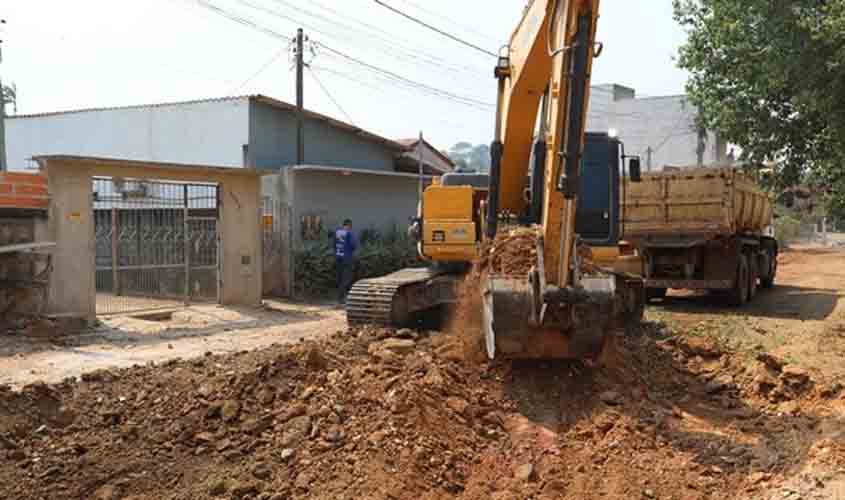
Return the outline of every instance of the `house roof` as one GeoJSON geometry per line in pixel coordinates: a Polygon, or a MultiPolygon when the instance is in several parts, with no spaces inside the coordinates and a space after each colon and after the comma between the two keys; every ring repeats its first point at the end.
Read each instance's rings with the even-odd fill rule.
{"type": "MultiPolygon", "coordinates": [[[[249,95],[231,96],[194,100],[165,102],[159,103],[119,106],[86,108],[71,110],[9,116],[5,119],[25,119],[94,112],[142,109],[148,108],[152,109],[165,107],[207,103],[219,103],[243,100],[247,99],[251,101],[258,102],[286,111],[296,111],[295,105],[261,94],[253,94],[249,95]]],[[[357,135],[366,140],[378,143],[398,152],[405,152],[405,146],[395,141],[383,137],[350,124],[310,110],[305,109],[304,114],[308,118],[326,123],[331,126],[357,135]]]]}
{"type": "Polygon", "coordinates": [[[85,165],[128,168],[143,168],[163,171],[168,170],[189,170],[195,172],[233,176],[257,177],[274,174],[271,171],[249,168],[208,165],[200,165],[124,159],[55,154],[57,155],[40,155],[32,157],[42,169],[51,162],[71,162],[85,165]]]}
{"type": "MultiPolygon", "coordinates": [[[[362,169],[353,169],[333,166],[311,165],[302,165],[293,167],[294,172],[316,172],[335,173],[346,176],[357,175],[361,175],[374,176],[415,179],[419,179],[420,175],[416,174],[392,171],[385,171],[362,169]]],[[[424,175],[422,179],[431,179],[431,175],[424,175]]]]}
{"type": "MultiPolygon", "coordinates": [[[[454,170],[456,166],[453,160],[439,150],[424,139],[422,139],[423,145],[435,153],[435,155],[448,165],[454,170]]],[[[400,139],[396,141],[405,148],[405,152],[408,153],[415,150],[420,141],[419,137],[410,139],[400,139]]]]}

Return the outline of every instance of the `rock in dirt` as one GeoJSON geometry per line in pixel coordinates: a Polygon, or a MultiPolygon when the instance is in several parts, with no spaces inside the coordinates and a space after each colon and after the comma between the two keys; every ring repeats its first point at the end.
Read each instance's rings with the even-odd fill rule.
{"type": "Polygon", "coordinates": [[[465,400],[461,398],[449,397],[446,401],[446,405],[453,411],[459,415],[466,416],[469,407],[469,403],[465,400]]]}
{"type": "Polygon", "coordinates": [[[770,369],[775,371],[780,372],[786,364],[786,362],[780,358],[768,353],[763,352],[757,354],[756,359],[770,369]]]}
{"type": "Polygon", "coordinates": [[[232,400],[228,400],[223,403],[221,409],[221,415],[224,421],[228,422],[232,422],[236,420],[239,416],[241,410],[241,406],[239,402],[232,400]]]}
{"type": "Polygon", "coordinates": [[[396,331],[395,337],[402,339],[409,339],[414,340],[418,338],[419,334],[415,331],[411,329],[407,328],[403,328],[396,331]]]}
{"type": "Polygon", "coordinates": [[[254,435],[258,435],[262,433],[272,427],[273,423],[273,415],[266,415],[265,416],[247,421],[243,428],[245,432],[254,435]]]}
{"type": "Polygon", "coordinates": [[[120,498],[120,494],[118,490],[115,486],[105,485],[100,488],[95,492],[94,496],[94,500],[117,500],[120,498]]]}
{"type": "Polygon", "coordinates": [[[232,486],[231,491],[232,496],[238,499],[246,497],[248,495],[253,495],[258,493],[258,488],[255,484],[251,483],[243,483],[235,481],[232,486]]]}
{"type": "Polygon", "coordinates": [[[530,481],[535,479],[535,470],[533,464],[528,463],[520,466],[516,468],[514,472],[514,476],[517,481],[526,482],[530,481]]]}
{"type": "Polygon", "coordinates": [[[413,340],[396,338],[388,338],[370,347],[371,352],[383,350],[389,352],[402,356],[410,354],[414,352],[416,348],[416,344],[413,340]]]}
{"type": "Polygon", "coordinates": [[[221,496],[226,493],[227,489],[228,489],[226,481],[222,479],[219,479],[212,482],[208,489],[209,495],[214,496],[221,496]]]}
{"type": "Polygon", "coordinates": [[[802,389],[807,387],[811,382],[811,377],[807,371],[794,365],[788,365],[783,368],[780,378],[783,383],[787,386],[794,389],[802,389]]]}
{"type": "Polygon", "coordinates": [[[722,350],[713,339],[702,337],[686,337],[678,341],[678,346],[683,352],[689,356],[700,356],[703,358],[715,358],[722,355],[722,350]]]}
{"type": "Polygon", "coordinates": [[[258,479],[266,481],[272,478],[273,474],[273,470],[268,464],[264,463],[259,463],[252,467],[251,471],[254,477],[258,479]]]}
{"type": "Polygon", "coordinates": [[[600,400],[604,403],[613,406],[617,406],[623,404],[624,400],[623,396],[619,393],[615,391],[604,391],[599,396],[600,400]]]}
{"type": "Polygon", "coordinates": [[[328,366],[328,361],[321,349],[315,346],[309,346],[303,356],[303,364],[308,370],[321,371],[325,370],[328,366]]]}
{"type": "Polygon", "coordinates": [[[310,416],[300,416],[292,419],[286,424],[279,444],[284,448],[293,448],[302,443],[309,435],[312,429],[310,416]]]}
{"type": "Polygon", "coordinates": [[[715,394],[726,390],[733,386],[734,382],[734,378],[732,376],[725,374],[716,377],[709,382],[705,386],[705,391],[709,394],[715,394]]]}
{"type": "Polygon", "coordinates": [[[258,401],[263,405],[267,406],[271,405],[274,401],[276,397],[275,391],[269,388],[263,388],[258,394],[258,401]]]}

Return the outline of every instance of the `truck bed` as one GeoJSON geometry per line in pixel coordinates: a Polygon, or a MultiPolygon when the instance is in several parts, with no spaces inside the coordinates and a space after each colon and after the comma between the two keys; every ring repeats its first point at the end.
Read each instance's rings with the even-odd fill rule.
{"type": "Polygon", "coordinates": [[[757,186],[754,181],[739,170],[729,167],[713,168],[693,168],[677,171],[645,174],[641,183],[626,182],[623,216],[623,237],[630,241],[690,238],[708,239],[716,237],[747,234],[759,236],[770,223],[772,214],[772,206],[767,196],[757,186]]]}

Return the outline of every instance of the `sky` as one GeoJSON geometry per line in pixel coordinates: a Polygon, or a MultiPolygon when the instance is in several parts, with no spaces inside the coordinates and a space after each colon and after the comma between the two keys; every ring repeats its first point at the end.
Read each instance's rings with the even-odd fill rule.
{"type": "MultiPolygon", "coordinates": [[[[289,46],[298,26],[303,27],[310,41],[306,50],[305,104],[308,108],[392,139],[416,137],[420,132],[439,149],[447,149],[456,142],[487,143],[492,139],[496,85],[492,72],[496,59],[416,25],[370,0],[14,0],[0,2],[0,17],[7,22],[0,30],[3,52],[0,76],[5,84],[14,83],[18,91],[17,113],[26,114],[72,109],[166,102],[258,93],[295,103],[295,79],[289,46]]],[[[601,0],[598,37],[606,49],[594,65],[593,83],[618,83],[635,88],[639,96],[682,94],[687,75],[675,65],[675,53],[686,37],[672,19],[671,0],[601,0]]],[[[383,0],[389,4],[493,53],[506,43],[522,15],[526,0],[383,0]]]]}

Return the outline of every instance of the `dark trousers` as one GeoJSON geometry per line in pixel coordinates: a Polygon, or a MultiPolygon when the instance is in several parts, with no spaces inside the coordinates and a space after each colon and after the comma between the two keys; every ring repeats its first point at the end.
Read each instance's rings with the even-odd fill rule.
{"type": "Polygon", "coordinates": [[[346,301],[346,297],[354,282],[354,262],[350,259],[337,259],[336,263],[337,271],[337,279],[338,301],[342,303],[346,301]]]}

